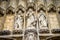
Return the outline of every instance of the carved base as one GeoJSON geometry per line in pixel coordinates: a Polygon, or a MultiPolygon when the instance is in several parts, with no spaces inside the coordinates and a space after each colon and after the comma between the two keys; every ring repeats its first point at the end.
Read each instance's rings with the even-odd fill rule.
{"type": "Polygon", "coordinates": [[[4,31],[0,31],[0,35],[10,35],[12,33],[8,30],[2,30],[4,31]]]}
{"type": "Polygon", "coordinates": [[[52,31],[51,29],[52,33],[60,33],[60,29],[52,29],[52,31]]]}
{"type": "Polygon", "coordinates": [[[39,33],[49,33],[49,30],[47,29],[41,29],[40,28],[39,33]]]}
{"type": "Polygon", "coordinates": [[[36,34],[37,34],[37,30],[33,29],[28,29],[30,30],[25,30],[25,34],[29,34],[27,33],[32,32],[36,34]]]}
{"type": "Polygon", "coordinates": [[[21,30],[13,30],[13,34],[22,34],[24,32],[21,30]]]}

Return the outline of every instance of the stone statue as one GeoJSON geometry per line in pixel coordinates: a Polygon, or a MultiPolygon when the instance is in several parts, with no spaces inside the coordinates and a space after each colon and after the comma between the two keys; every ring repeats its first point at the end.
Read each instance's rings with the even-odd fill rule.
{"type": "Polygon", "coordinates": [[[29,9],[26,15],[27,23],[27,27],[34,24],[35,20],[34,11],[31,9],[29,9]]]}
{"type": "Polygon", "coordinates": [[[22,12],[20,10],[16,16],[15,23],[15,27],[19,29],[22,29],[23,25],[23,21],[22,12]]]}
{"type": "Polygon", "coordinates": [[[44,12],[42,11],[40,11],[39,15],[38,13],[39,17],[39,26],[42,27],[47,27],[47,20],[44,12]]]}

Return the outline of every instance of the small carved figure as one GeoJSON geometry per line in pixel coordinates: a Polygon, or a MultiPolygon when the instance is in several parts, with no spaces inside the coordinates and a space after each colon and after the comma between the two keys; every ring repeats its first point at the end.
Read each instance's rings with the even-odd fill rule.
{"type": "Polygon", "coordinates": [[[45,15],[43,11],[40,11],[39,15],[38,13],[39,17],[39,26],[42,27],[47,27],[47,20],[45,15]]]}
{"type": "Polygon", "coordinates": [[[15,22],[15,27],[19,29],[22,29],[23,25],[23,18],[22,13],[23,12],[19,11],[16,17],[15,22]]]}

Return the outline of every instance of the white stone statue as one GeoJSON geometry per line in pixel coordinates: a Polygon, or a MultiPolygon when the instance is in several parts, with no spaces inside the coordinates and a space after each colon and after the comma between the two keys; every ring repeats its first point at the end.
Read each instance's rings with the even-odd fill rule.
{"type": "Polygon", "coordinates": [[[27,27],[33,25],[32,23],[35,21],[34,11],[31,9],[29,9],[26,15],[27,19],[27,27]]]}
{"type": "Polygon", "coordinates": [[[42,27],[47,27],[47,20],[44,12],[42,11],[40,11],[39,15],[38,13],[39,19],[39,26],[42,27]]]}
{"type": "Polygon", "coordinates": [[[23,25],[22,27],[23,23],[23,20],[21,11],[20,10],[16,16],[15,23],[15,29],[22,29],[23,25]],[[21,15],[20,16],[20,14],[21,14],[21,15]]]}

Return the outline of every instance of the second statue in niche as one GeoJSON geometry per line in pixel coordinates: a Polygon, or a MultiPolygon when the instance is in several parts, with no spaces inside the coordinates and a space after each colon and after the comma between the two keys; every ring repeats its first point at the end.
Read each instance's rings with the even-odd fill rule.
{"type": "Polygon", "coordinates": [[[41,10],[38,15],[39,17],[38,16],[39,20],[39,27],[47,27],[47,21],[46,17],[45,12],[41,10]]]}
{"type": "Polygon", "coordinates": [[[34,9],[29,9],[27,12],[26,17],[27,23],[27,27],[36,27],[36,19],[34,13],[36,13],[32,10],[34,9]]]}
{"type": "Polygon", "coordinates": [[[19,11],[17,15],[16,14],[15,23],[15,29],[20,29],[20,31],[23,27],[23,18],[24,20],[22,11],[19,11]]]}

